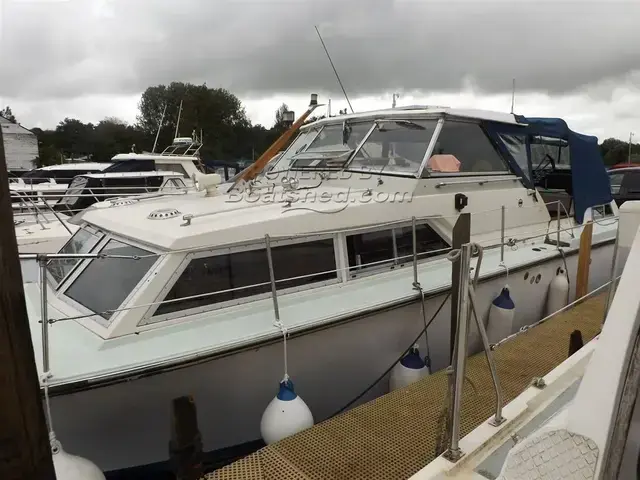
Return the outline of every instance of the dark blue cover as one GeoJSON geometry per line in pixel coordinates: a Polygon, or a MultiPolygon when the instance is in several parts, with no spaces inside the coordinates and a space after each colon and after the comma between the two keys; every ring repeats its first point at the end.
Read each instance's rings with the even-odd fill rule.
{"type": "MultiPolygon", "coordinates": [[[[537,135],[563,139],[569,143],[575,217],[577,222],[583,223],[586,208],[608,204],[613,200],[610,187],[610,182],[598,144],[597,137],[577,133],[570,130],[565,121],[558,118],[525,117],[520,115],[513,115],[522,126],[492,122],[483,122],[483,126],[500,150],[510,161],[511,166],[516,163],[498,138],[498,134],[537,135]]],[[[533,188],[530,172],[524,172],[524,185],[533,188]]],[[[531,171],[531,161],[529,151],[529,168],[531,171]]],[[[517,168],[516,173],[522,170],[517,168]]]]}

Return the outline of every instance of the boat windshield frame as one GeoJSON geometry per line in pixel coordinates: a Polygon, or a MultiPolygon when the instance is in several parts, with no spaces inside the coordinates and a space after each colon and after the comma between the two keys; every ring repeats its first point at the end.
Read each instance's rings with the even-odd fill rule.
{"type": "MultiPolygon", "coordinates": [[[[82,253],[91,253],[96,250],[104,238],[105,233],[98,228],[85,224],[78,229],[57,252],[61,254],[82,253]],[[68,251],[70,246],[72,246],[80,239],[81,241],[80,246],[72,251],[68,251]],[[82,248],[88,245],[90,246],[85,250],[82,248]],[[84,239],[80,238],[84,235],[84,239]]],[[[57,291],[61,288],[65,282],[81,264],[82,260],[69,258],[63,259],[50,259],[46,266],[47,276],[47,280],[57,291]],[[61,266],[65,271],[59,278],[51,271],[56,265],[61,266]]]]}
{"type": "MultiPolygon", "coordinates": [[[[140,259],[119,259],[123,261],[139,262],[147,260],[151,257],[151,261],[147,261],[141,266],[144,270],[137,282],[125,294],[119,304],[110,309],[101,312],[97,312],[70,296],[69,290],[78,282],[83,282],[82,276],[93,262],[111,262],[120,260],[116,258],[85,259],[78,263],[73,270],[67,277],[57,292],[58,297],[76,310],[85,314],[92,328],[97,325],[108,329],[120,315],[128,312],[118,311],[130,303],[135,295],[158,267],[163,258],[163,252],[146,244],[106,232],[92,251],[98,254],[114,242],[144,252],[140,259]],[[104,312],[113,312],[105,317],[104,312]]],[[[105,284],[113,283],[114,278],[104,278],[105,284]]],[[[92,282],[94,287],[97,282],[92,282]]]]}

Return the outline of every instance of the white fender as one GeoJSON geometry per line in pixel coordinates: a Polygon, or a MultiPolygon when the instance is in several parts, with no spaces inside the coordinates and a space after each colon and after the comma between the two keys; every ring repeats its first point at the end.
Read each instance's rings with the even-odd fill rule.
{"type": "Polygon", "coordinates": [[[515,314],[515,305],[510,295],[508,286],[505,286],[497,297],[492,301],[489,313],[487,332],[488,339],[490,344],[494,344],[498,342],[513,333],[513,326],[515,314]]]}
{"type": "Polygon", "coordinates": [[[275,442],[313,426],[314,422],[313,416],[309,408],[306,404],[295,392],[293,384],[290,379],[286,377],[280,384],[278,393],[269,404],[263,413],[261,420],[260,427],[261,435],[266,444],[270,444],[275,442]]]}
{"type": "Polygon", "coordinates": [[[396,363],[390,374],[389,381],[389,390],[393,391],[407,386],[430,374],[430,367],[424,362],[419,353],[418,347],[414,345],[400,361],[396,363]]]}
{"type": "Polygon", "coordinates": [[[549,285],[546,308],[546,314],[547,316],[559,310],[567,305],[569,288],[569,284],[566,272],[564,268],[560,267],[556,276],[551,281],[549,285]]]}
{"type": "Polygon", "coordinates": [[[82,457],[69,454],[64,451],[59,441],[53,439],[52,444],[52,452],[53,462],[57,480],[105,480],[105,477],[98,467],[90,461],[82,457]]]}

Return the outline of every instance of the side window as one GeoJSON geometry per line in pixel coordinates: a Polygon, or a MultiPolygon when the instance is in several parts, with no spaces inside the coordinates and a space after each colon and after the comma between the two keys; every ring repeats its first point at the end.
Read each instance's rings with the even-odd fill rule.
{"type": "Polygon", "coordinates": [[[622,181],[624,174],[622,173],[615,173],[610,175],[610,179],[611,191],[613,195],[619,194],[620,192],[622,181]]]}
{"type": "Polygon", "coordinates": [[[159,171],[173,172],[177,173],[182,174],[184,178],[188,178],[188,176],[184,168],[181,164],[156,164],[156,169],[159,171]]]}
{"type": "MultiPolygon", "coordinates": [[[[408,226],[347,236],[347,249],[350,271],[354,275],[356,271],[362,268],[406,263],[412,261],[413,251],[413,242],[412,227],[408,226]]],[[[443,250],[449,249],[449,245],[427,224],[418,224],[416,228],[416,240],[418,259],[426,258],[444,253],[443,250]]]]}
{"type": "MultiPolygon", "coordinates": [[[[178,311],[205,306],[265,293],[271,290],[266,249],[261,249],[229,254],[211,256],[192,260],[162,301],[177,300],[169,303],[162,303],[153,315],[157,316],[178,311]]],[[[310,284],[321,281],[337,278],[333,239],[282,246],[272,248],[274,273],[278,289],[288,288],[310,284]]]]}
{"type": "Polygon", "coordinates": [[[438,137],[431,157],[427,166],[433,172],[500,172],[509,171],[506,164],[480,126],[472,123],[446,121],[438,137]]]}
{"type": "Polygon", "coordinates": [[[534,171],[545,169],[552,169],[560,167],[570,167],[570,151],[567,140],[556,138],[537,136],[533,136],[530,141],[532,167],[534,171]]]}
{"type": "Polygon", "coordinates": [[[521,135],[499,134],[500,140],[511,156],[514,158],[518,165],[522,170],[525,176],[528,178],[530,174],[529,170],[526,146],[526,135],[521,135]]]}

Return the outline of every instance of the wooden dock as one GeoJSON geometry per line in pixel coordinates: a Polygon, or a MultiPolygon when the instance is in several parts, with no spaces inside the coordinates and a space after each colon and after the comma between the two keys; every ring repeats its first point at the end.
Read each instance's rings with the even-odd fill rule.
{"type": "MultiPolygon", "coordinates": [[[[404,389],[390,393],[323,422],[305,431],[268,446],[234,463],[207,475],[210,480],[384,480],[407,479],[435,458],[438,437],[443,436],[446,425],[446,405],[447,376],[445,371],[440,371],[404,389]]],[[[530,383],[534,377],[544,376],[567,358],[571,331],[580,330],[585,344],[600,332],[606,298],[606,293],[583,302],[498,347],[494,353],[505,403],[517,397],[530,383]]],[[[490,418],[495,411],[495,396],[488,366],[483,352],[469,358],[463,400],[461,420],[461,435],[465,435],[490,418]]]]}

